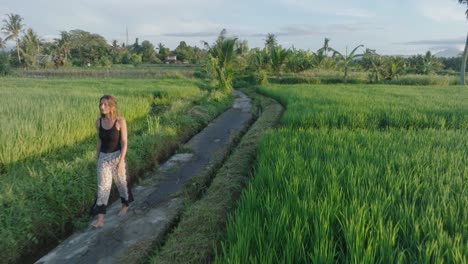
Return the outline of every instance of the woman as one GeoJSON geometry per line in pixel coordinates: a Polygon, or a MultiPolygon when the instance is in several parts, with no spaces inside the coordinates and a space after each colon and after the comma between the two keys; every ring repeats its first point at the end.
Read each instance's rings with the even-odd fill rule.
{"type": "Polygon", "coordinates": [[[116,98],[110,95],[105,95],[100,98],[100,118],[96,119],[97,139],[97,184],[98,186],[96,202],[92,209],[92,213],[97,216],[97,220],[91,225],[96,228],[104,227],[104,218],[112,184],[112,178],[115,181],[121,198],[121,207],[118,215],[123,216],[126,214],[129,204],[133,199],[132,195],[128,186],[126,176],[126,164],[125,159],[127,151],[127,127],[125,119],[118,113],[116,98]]]}

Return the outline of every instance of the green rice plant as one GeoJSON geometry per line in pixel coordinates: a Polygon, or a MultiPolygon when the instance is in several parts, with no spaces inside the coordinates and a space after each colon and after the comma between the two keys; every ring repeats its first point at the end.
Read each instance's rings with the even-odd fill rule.
{"type": "Polygon", "coordinates": [[[223,254],[216,259],[216,263],[437,263],[465,263],[468,259],[468,216],[465,212],[468,205],[468,194],[465,187],[468,183],[468,157],[466,153],[468,143],[464,140],[468,135],[465,130],[447,131],[429,129],[413,131],[391,129],[387,131],[335,129],[301,129],[284,128],[270,132],[261,142],[258,151],[258,160],[254,177],[242,196],[237,211],[230,217],[227,227],[227,240],[223,245],[223,254]]]}
{"type": "Polygon", "coordinates": [[[176,77],[194,77],[194,70],[201,67],[173,67],[169,66],[147,67],[140,66],[135,68],[133,65],[129,67],[90,67],[86,68],[76,67],[46,68],[33,68],[17,69],[12,72],[12,75],[19,77],[50,78],[48,77],[75,78],[153,78],[176,77]]]}
{"type": "MultiPolygon", "coordinates": [[[[155,100],[154,104],[160,104],[160,100],[192,100],[200,92],[195,85],[178,87],[176,83],[184,84],[184,81],[167,80],[158,82],[146,80],[113,80],[105,82],[90,79],[86,80],[43,80],[4,78],[0,85],[0,120],[2,127],[0,134],[0,162],[5,166],[9,164],[31,156],[48,152],[64,146],[72,145],[95,134],[94,122],[99,114],[98,105],[100,96],[106,93],[111,93],[117,96],[123,116],[130,122],[137,118],[147,114],[152,101],[151,90],[164,90],[168,95],[163,99],[155,100]]],[[[136,128],[130,126],[131,130],[136,128]]]]}
{"type": "Polygon", "coordinates": [[[242,197],[237,210],[229,219],[227,227],[227,239],[222,246],[223,252],[217,256],[217,263],[395,263],[467,263],[468,256],[468,216],[465,212],[468,202],[467,184],[468,179],[466,130],[468,126],[467,111],[468,92],[460,87],[434,86],[429,87],[372,85],[270,85],[257,88],[261,93],[275,98],[287,107],[279,129],[271,131],[261,142],[253,178],[242,197]]]}
{"type": "Polygon", "coordinates": [[[268,96],[272,96],[286,106],[288,109],[281,121],[282,125],[295,128],[306,127],[320,128],[324,127],[335,128],[355,128],[378,129],[399,128],[410,129],[433,128],[468,129],[468,116],[465,111],[468,107],[468,92],[461,87],[436,86],[432,87],[404,86],[368,85],[363,86],[357,85],[271,85],[260,87],[258,91],[268,96]]]}
{"type": "Polygon", "coordinates": [[[435,85],[441,86],[452,85],[458,85],[458,81],[459,81],[457,76],[452,76],[430,75],[424,75],[409,74],[403,75],[401,77],[393,79],[390,81],[385,81],[386,84],[403,85],[416,85],[420,86],[435,85]]]}

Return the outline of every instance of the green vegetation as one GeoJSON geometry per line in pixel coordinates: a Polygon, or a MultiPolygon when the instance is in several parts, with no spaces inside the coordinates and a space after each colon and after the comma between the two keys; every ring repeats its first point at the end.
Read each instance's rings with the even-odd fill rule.
{"type": "Polygon", "coordinates": [[[286,127],[301,128],[341,128],[345,127],[350,128],[376,129],[395,128],[415,129],[428,128],[468,129],[467,105],[468,95],[462,87],[420,87],[398,86],[373,86],[343,85],[339,86],[321,85],[314,86],[300,85],[291,86],[273,85],[266,88],[260,88],[261,92],[276,99],[284,105],[287,105],[287,113],[280,122],[286,127]]]}
{"type": "Polygon", "coordinates": [[[66,67],[54,69],[48,68],[30,68],[16,69],[10,73],[12,76],[19,77],[50,78],[48,77],[85,78],[142,78],[181,77],[193,77],[197,71],[200,71],[201,67],[199,66],[163,65],[141,65],[137,66],[129,65],[114,65],[111,67],[66,67]]]}
{"type": "Polygon", "coordinates": [[[129,145],[128,160],[130,171],[130,176],[134,179],[162,159],[168,156],[179,144],[204,126],[227,107],[231,98],[219,93],[209,93],[197,87],[201,85],[195,79],[169,78],[156,80],[126,79],[109,79],[105,81],[93,79],[33,79],[3,78],[0,84],[0,122],[2,126],[0,133],[0,170],[2,181],[0,188],[0,237],[1,257],[3,261],[10,262],[46,243],[59,240],[73,229],[74,224],[79,225],[78,216],[88,212],[95,195],[95,153],[96,135],[94,123],[98,115],[98,99],[104,94],[112,94],[117,97],[122,115],[127,119],[129,130],[129,145]],[[203,114],[190,114],[193,107],[204,109],[203,114]]]}
{"type": "Polygon", "coordinates": [[[269,98],[261,96],[250,90],[244,90],[253,100],[255,110],[253,112],[261,111],[260,115],[250,129],[242,138],[240,142],[228,159],[214,177],[212,183],[204,184],[195,184],[199,187],[194,191],[199,195],[204,194],[200,200],[188,203],[187,210],[182,214],[181,221],[173,232],[169,234],[163,246],[153,250],[152,255],[149,259],[148,263],[208,263],[212,261],[216,251],[220,250],[220,243],[226,236],[225,227],[227,215],[236,207],[236,203],[243,188],[249,180],[259,140],[268,130],[278,122],[283,109],[277,102],[269,98]]]}
{"type": "Polygon", "coordinates": [[[468,259],[468,216],[465,212],[468,205],[468,194],[465,189],[468,184],[467,128],[468,93],[462,88],[434,87],[297,85],[292,86],[274,85],[258,88],[262,93],[274,97],[288,107],[281,121],[281,128],[270,132],[261,140],[254,177],[241,197],[238,209],[228,220],[227,239],[223,244],[223,253],[217,256],[216,263],[428,263],[466,263],[468,259]]]}
{"type": "Polygon", "coordinates": [[[230,92],[232,88],[232,81],[234,74],[234,61],[236,57],[235,46],[238,38],[226,38],[226,29],[223,29],[217,39],[215,43],[211,46],[207,43],[204,45],[208,48],[209,54],[209,58],[207,62],[207,71],[216,81],[215,87],[219,90],[225,92],[230,92]]]}
{"type": "MultiPolygon", "coordinates": [[[[162,65],[169,64],[206,66],[205,72],[220,90],[230,90],[233,83],[238,85],[237,77],[253,75],[254,84],[266,85],[270,78],[280,78],[284,74],[301,74],[308,71],[318,72],[325,71],[332,72],[336,77],[332,79],[322,79],[315,81],[300,77],[288,77],[290,83],[380,83],[425,85],[434,83],[435,75],[444,75],[449,74],[456,76],[460,72],[464,72],[466,64],[466,57],[437,58],[429,51],[423,55],[419,54],[408,57],[379,55],[376,51],[366,46],[364,54],[355,54],[356,51],[365,45],[358,45],[349,53],[333,49],[330,38],[325,38],[323,46],[316,51],[283,48],[278,42],[274,34],[267,34],[263,48],[248,49],[248,41],[226,36],[226,30],[222,30],[216,41],[210,46],[205,42],[203,48],[189,46],[184,40],[172,51],[161,43],[155,45],[147,40],[141,41],[137,37],[133,44],[119,43],[115,40],[105,40],[103,36],[79,29],[60,32],[60,37],[50,42],[44,42],[31,27],[24,30],[23,19],[19,14],[8,14],[2,28],[6,36],[5,40],[16,40],[16,48],[10,51],[5,59],[0,57],[0,74],[7,74],[11,72],[3,70],[1,65],[11,65],[15,68],[44,69],[39,76],[64,76],[62,71],[53,71],[63,68],[89,67],[96,68],[103,67],[108,69],[115,65],[137,66],[142,65],[162,65]],[[367,75],[364,79],[347,78],[355,72],[363,73],[367,75]],[[430,77],[407,78],[400,83],[399,79],[409,74],[416,74],[430,77]]],[[[101,77],[103,73],[90,70],[80,75],[75,72],[72,76],[92,77],[96,75],[101,77]]],[[[105,77],[120,77],[125,74],[111,71],[105,77]]],[[[138,72],[139,76],[148,77],[155,76],[153,72],[138,72]]],[[[4,46],[4,41],[0,38],[0,48],[4,46]]],[[[458,82],[450,80],[450,85],[458,82]]],[[[464,74],[462,74],[462,85],[464,82],[464,74]]],[[[136,77],[133,73],[130,77],[136,77]]]]}

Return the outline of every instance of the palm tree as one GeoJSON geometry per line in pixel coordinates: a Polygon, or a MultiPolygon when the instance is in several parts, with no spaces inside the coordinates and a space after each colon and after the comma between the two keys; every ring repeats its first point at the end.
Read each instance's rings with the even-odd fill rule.
{"type": "Polygon", "coordinates": [[[240,41],[236,42],[236,53],[242,56],[246,55],[249,50],[248,44],[247,40],[242,40],[244,41],[240,41]]]}
{"type": "Polygon", "coordinates": [[[425,55],[422,59],[420,67],[420,70],[422,74],[431,74],[441,69],[442,68],[442,64],[439,59],[432,55],[430,51],[427,51],[425,55]]]}
{"type": "Polygon", "coordinates": [[[280,46],[276,46],[278,47],[274,47],[270,52],[271,65],[274,72],[278,75],[280,71],[281,67],[284,63],[290,52],[289,50],[285,49],[280,46]]]}
{"type": "Polygon", "coordinates": [[[232,88],[232,81],[234,73],[233,66],[234,61],[236,57],[235,46],[238,38],[226,38],[226,29],[223,29],[217,39],[215,43],[211,46],[206,42],[203,43],[208,50],[210,58],[210,64],[214,69],[215,74],[218,81],[218,87],[225,92],[229,92],[232,88]]]}
{"type": "MultiPolygon", "coordinates": [[[[461,85],[465,85],[465,76],[466,66],[468,55],[468,33],[463,54],[463,56],[461,68],[461,74],[460,72],[461,80],[461,85]]],[[[468,0],[459,0],[459,3],[462,4],[467,4],[467,9],[465,13],[468,20],[468,0]]]]}
{"type": "Polygon", "coordinates": [[[266,71],[268,69],[269,65],[269,59],[270,59],[265,49],[259,49],[257,48],[252,50],[251,62],[250,63],[253,67],[253,69],[265,70],[266,71]]]}
{"type": "Polygon", "coordinates": [[[327,69],[330,68],[330,67],[331,60],[328,59],[328,54],[331,50],[330,46],[329,48],[329,43],[330,39],[325,37],[324,42],[322,48],[318,49],[316,53],[313,53],[313,59],[312,63],[314,67],[327,69]]]}
{"type": "Polygon", "coordinates": [[[365,53],[363,54],[363,58],[361,62],[362,65],[365,70],[370,72],[369,76],[368,77],[370,82],[378,83],[385,75],[385,65],[386,61],[385,57],[381,56],[374,51],[376,50],[366,49],[365,53]]]}
{"type": "Polygon", "coordinates": [[[164,44],[160,43],[158,44],[156,49],[158,50],[158,56],[162,62],[163,61],[166,59],[170,52],[170,49],[164,46],[164,44]]]}
{"type": "Polygon", "coordinates": [[[275,49],[274,48],[277,44],[277,40],[275,35],[271,33],[269,33],[268,32],[267,37],[265,40],[265,48],[270,51],[271,50],[275,49]]]}
{"type": "Polygon", "coordinates": [[[65,31],[61,31],[60,34],[60,39],[56,40],[57,41],[57,45],[60,51],[60,52],[64,57],[65,61],[67,61],[70,53],[72,42],[71,38],[71,34],[65,31]]]}
{"type": "Polygon", "coordinates": [[[405,63],[404,59],[400,56],[395,56],[397,57],[389,57],[385,59],[384,68],[384,76],[383,76],[385,80],[392,80],[393,78],[397,78],[397,80],[399,76],[404,73],[405,69],[405,63]]]}
{"type": "Polygon", "coordinates": [[[8,19],[3,19],[4,25],[1,30],[5,31],[6,36],[5,41],[11,40],[16,40],[16,45],[18,60],[19,63],[21,63],[21,60],[19,46],[19,35],[22,31],[24,25],[22,24],[21,23],[23,19],[20,15],[11,13],[7,15],[8,19]]]}
{"type": "Polygon", "coordinates": [[[2,49],[6,47],[5,41],[1,38],[0,39],[0,49],[2,49]]]}
{"type": "Polygon", "coordinates": [[[41,41],[38,35],[30,28],[28,28],[26,33],[23,37],[20,43],[20,51],[23,56],[24,61],[27,66],[34,66],[36,65],[37,55],[39,55],[41,50],[41,41]]]}
{"type": "Polygon", "coordinates": [[[363,54],[354,54],[358,48],[363,47],[365,47],[363,45],[359,45],[353,49],[349,55],[348,56],[347,51],[345,55],[343,55],[337,51],[332,48],[328,48],[332,51],[333,51],[333,55],[332,56],[337,58],[341,65],[343,66],[344,70],[344,82],[346,83],[347,81],[349,65],[355,58],[363,56],[363,54]]]}

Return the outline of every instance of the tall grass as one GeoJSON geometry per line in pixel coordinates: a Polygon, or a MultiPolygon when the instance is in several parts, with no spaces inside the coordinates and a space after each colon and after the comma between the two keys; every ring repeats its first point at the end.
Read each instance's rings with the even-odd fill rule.
{"type": "MultiPolygon", "coordinates": [[[[279,76],[275,76],[269,77],[270,83],[289,84],[341,84],[345,83],[344,78],[344,73],[336,70],[319,70],[315,69],[313,70],[309,70],[298,73],[284,73],[279,76]]],[[[424,86],[435,86],[458,85],[459,81],[457,76],[434,74],[429,75],[415,74],[404,74],[388,80],[383,79],[378,82],[380,84],[401,85],[424,86]]],[[[371,83],[369,76],[370,72],[357,71],[349,73],[347,81],[348,84],[367,84],[371,83]]]]}
{"type": "Polygon", "coordinates": [[[468,174],[467,91],[459,87],[417,87],[371,86],[272,85],[258,89],[263,93],[274,97],[286,105],[287,109],[281,121],[281,128],[272,131],[261,140],[253,179],[242,196],[237,210],[230,218],[227,225],[227,240],[222,244],[223,252],[217,256],[216,263],[466,263],[468,259],[468,174]]]}
{"type": "MultiPolygon", "coordinates": [[[[178,86],[177,83],[184,83],[168,79],[164,81],[144,81],[112,80],[104,82],[90,79],[86,80],[34,80],[10,78],[4,78],[0,84],[0,122],[2,126],[0,134],[0,163],[5,165],[34,155],[48,152],[60,147],[72,145],[95,134],[94,122],[99,115],[98,104],[99,97],[106,93],[116,94],[123,115],[130,122],[139,117],[143,116],[149,112],[154,95],[164,94],[164,98],[153,103],[160,105],[162,100],[170,102],[177,98],[181,100],[187,100],[199,95],[200,91],[195,85],[188,86],[178,86]]],[[[136,128],[130,126],[131,130],[136,128]]]]}
{"type": "Polygon", "coordinates": [[[112,79],[104,81],[89,79],[38,79],[3,78],[0,84],[0,121],[2,125],[0,137],[0,176],[2,180],[0,191],[0,257],[4,262],[11,262],[46,243],[57,241],[73,229],[76,217],[86,212],[93,201],[96,190],[95,182],[96,140],[95,121],[98,115],[98,99],[104,94],[114,94],[117,98],[121,113],[127,119],[129,131],[129,142],[128,161],[131,177],[133,178],[152,165],[180,142],[199,129],[209,120],[226,108],[230,100],[227,96],[214,97],[199,89],[195,79],[164,79],[154,80],[112,79]],[[189,110],[196,105],[205,110],[206,116],[202,117],[189,115],[189,110]]]}
{"type": "Polygon", "coordinates": [[[229,242],[224,245],[226,255],[217,262],[250,263],[423,263],[431,262],[464,263],[468,260],[468,215],[465,211],[468,206],[467,180],[468,176],[467,131],[392,131],[383,132],[360,130],[356,131],[319,129],[282,129],[268,135],[262,142],[258,150],[259,156],[255,176],[241,200],[240,205],[227,228],[229,242]]]}
{"type": "Polygon", "coordinates": [[[101,67],[73,67],[51,68],[30,68],[18,69],[12,72],[13,75],[19,77],[31,77],[40,78],[51,77],[84,78],[150,78],[173,77],[193,77],[195,70],[201,68],[197,66],[179,66],[163,65],[151,67],[152,66],[142,66],[136,67],[132,65],[127,66],[101,67]]]}
{"type": "Polygon", "coordinates": [[[463,87],[451,87],[443,86],[435,87],[372,85],[317,85],[313,86],[303,85],[272,85],[267,87],[261,87],[259,91],[278,100],[283,104],[287,106],[288,110],[281,121],[282,125],[289,127],[319,127],[384,129],[393,127],[410,129],[431,128],[468,129],[468,116],[466,112],[468,108],[468,94],[463,87]]]}

